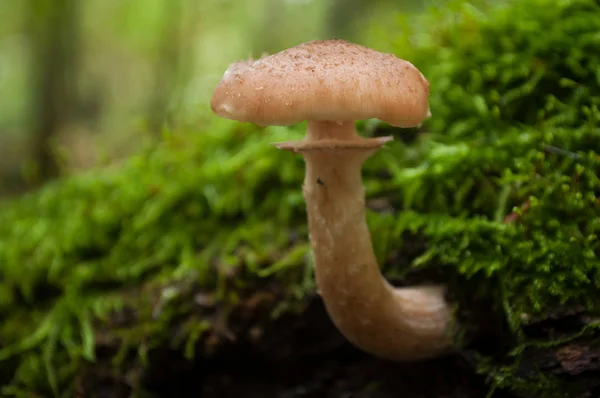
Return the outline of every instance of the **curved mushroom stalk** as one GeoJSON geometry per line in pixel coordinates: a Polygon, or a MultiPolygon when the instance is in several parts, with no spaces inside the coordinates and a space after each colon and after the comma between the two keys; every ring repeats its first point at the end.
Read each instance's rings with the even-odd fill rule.
{"type": "Polygon", "coordinates": [[[307,137],[302,141],[275,144],[280,148],[301,153],[307,162],[304,188],[318,285],[333,322],[352,343],[366,351],[379,356],[399,360],[423,359],[444,353],[452,344],[448,334],[451,316],[441,287],[424,287],[393,289],[382,276],[375,258],[365,216],[365,201],[361,178],[361,167],[364,161],[391,138],[362,139],[357,133],[352,120],[376,118],[397,127],[415,127],[431,115],[428,102],[429,82],[414,65],[397,57],[341,40],[327,40],[304,43],[253,62],[234,63],[225,73],[215,89],[211,102],[211,110],[223,117],[263,125],[288,125],[308,120],[307,137]]]}
{"type": "Polygon", "coordinates": [[[450,344],[449,329],[451,314],[444,297],[444,288],[435,286],[430,286],[394,289],[383,277],[373,251],[370,233],[366,222],[364,189],[362,184],[361,169],[364,161],[391,137],[364,139],[357,135],[353,123],[336,124],[336,135],[337,139],[331,139],[323,131],[332,126],[331,122],[309,122],[309,130],[305,141],[281,143],[276,144],[278,148],[299,152],[305,158],[306,170],[303,191],[307,209],[311,243],[314,254],[317,283],[328,312],[335,325],[347,339],[357,347],[374,355],[395,360],[416,360],[437,356],[447,351],[450,344]]]}

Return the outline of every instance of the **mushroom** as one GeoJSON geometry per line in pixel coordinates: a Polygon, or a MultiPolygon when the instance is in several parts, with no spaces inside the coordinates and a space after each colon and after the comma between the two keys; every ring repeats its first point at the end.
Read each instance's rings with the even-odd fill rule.
{"type": "Polygon", "coordinates": [[[374,253],[365,214],[365,198],[361,175],[362,163],[393,137],[363,138],[357,134],[354,121],[360,119],[377,118],[399,128],[417,126],[430,115],[428,101],[429,83],[415,66],[390,54],[381,53],[363,46],[336,39],[309,42],[257,60],[234,63],[228,69],[215,89],[211,102],[211,109],[221,117],[262,125],[288,125],[307,120],[307,136],[302,140],[274,144],[281,149],[297,152],[305,158],[306,169],[303,190],[307,211],[317,284],[329,315],[336,327],[355,346],[376,356],[401,361],[426,359],[447,353],[451,345],[450,330],[451,312],[445,298],[445,287],[436,285],[400,288],[392,287],[382,275],[374,253]]]}

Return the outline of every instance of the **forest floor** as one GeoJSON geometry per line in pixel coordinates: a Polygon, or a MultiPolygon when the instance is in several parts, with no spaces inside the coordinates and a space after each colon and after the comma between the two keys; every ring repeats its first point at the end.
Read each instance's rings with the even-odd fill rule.
{"type": "MultiPolygon", "coordinates": [[[[221,344],[212,355],[199,357],[192,361],[187,361],[179,350],[161,350],[150,353],[148,367],[142,370],[139,379],[143,388],[151,397],[262,398],[462,398],[484,398],[489,391],[485,376],[478,375],[463,354],[455,354],[442,358],[416,363],[397,363],[375,358],[359,351],[346,342],[329,320],[321,301],[316,299],[302,315],[285,315],[271,324],[257,341],[251,342],[246,338],[221,344]]],[[[118,378],[107,363],[105,373],[98,364],[82,375],[79,381],[81,397],[128,397],[132,388],[118,378]]],[[[514,396],[497,392],[493,398],[506,398],[514,396]]]]}

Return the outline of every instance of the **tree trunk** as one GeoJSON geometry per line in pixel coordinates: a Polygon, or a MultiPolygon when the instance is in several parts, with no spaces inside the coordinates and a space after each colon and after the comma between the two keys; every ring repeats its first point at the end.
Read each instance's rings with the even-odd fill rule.
{"type": "Polygon", "coordinates": [[[184,21],[183,14],[184,9],[183,0],[164,1],[164,17],[162,27],[162,40],[159,45],[156,62],[154,86],[150,97],[150,101],[148,107],[148,128],[151,133],[156,135],[160,135],[164,124],[167,120],[169,116],[169,103],[173,98],[179,79],[179,75],[182,71],[182,60],[181,53],[183,25],[184,21]]]}
{"type": "Polygon", "coordinates": [[[32,115],[34,122],[32,139],[34,160],[36,164],[35,182],[40,183],[57,176],[59,172],[59,167],[57,159],[52,148],[52,139],[67,122],[70,116],[75,98],[75,94],[78,27],[78,0],[30,0],[29,6],[30,12],[30,29],[32,41],[33,59],[34,102],[32,115]]]}
{"type": "Polygon", "coordinates": [[[356,31],[355,27],[361,17],[369,10],[370,2],[366,0],[332,0],[331,4],[328,10],[326,21],[326,35],[330,38],[340,38],[352,41],[356,31]]]}

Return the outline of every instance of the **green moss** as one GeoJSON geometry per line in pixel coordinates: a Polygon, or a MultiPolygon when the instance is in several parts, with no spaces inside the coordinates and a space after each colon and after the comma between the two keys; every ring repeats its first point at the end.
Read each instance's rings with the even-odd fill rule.
{"type": "MultiPolygon", "coordinates": [[[[415,268],[440,268],[457,280],[476,279],[479,287],[471,294],[489,297],[508,321],[518,342],[503,364],[482,357],[478,367],[493,378],[495,385],[540,395],[552,390],[561,395],[567,387],[555,379],[539,383],[541,375],[518,375],[518,364],[527,347],[552,342],[530,338],[524,329],[527,320],[563,305],[582,305],[595,312],[600,278],[600,199],[600,129],[600,51],[600,5],[594,0],[527,0],[499,6],[485,14],[461,2],[403,25],[396,53],[415,62],[431,81],[433,118],[423,127],[427,133],[410,143],[393,142],[365,165],[365,180],[369,197],[386,197],[396,212],[368,214],[377,254],[389,275],[406,272],[391,260],[393,253],[405,249],[407,233],[425,238],[427,250],[404,257],[415,268]]],[[[65,179],[17,201],[3,204],[0,212],[0,315],[5,319],[0,328],[0,377],[11,381],[4,393],[32,390],[65,393],[81,362],[95,360],[94,346],[103,341],[117,341],[122,350],[114,355],[114,367],[131,366],[130,351],[138,352],[134,363],[143,364],[148,350],[165,345],[182,350],[191,358],[201,337],[211,329],[215,314],[203,313],[193,299],[200,292],[217,301],[224,315],[267,278],[286,288],[278,312],[302,308],[303,299],[315,290],[309,265],[305,211],[300,188],[304,167],[300,157],[276,150],[268,143],[301,137],[303,127],[266,129],[210,118],[195,131],[167,135],[163,142],[120,165],[65,179]]],[[[594,332],[589,327],[568,339],[594,332]]]]}
{"type": "MultiPolygon", "coordinates": [[[[600,181],[599,130],[600,111],[600,34],[600,3],[594,0],[571,0],[565,1],[530,0],[506,3],[485,14],[458,1],[450,9],[436,10],[416,25],[428,27],[429,33],[413,35],[410,23],[404,22],[405,36],[398,43],[398,53],[414,60],[431,81],[433,118],[425,125],[430,133],[419,148],[418,162],[412,168],[396,169],[396,180],[404,193],[403,205],[412,211],[399,216],[400,224],[425,233],[430,249],[413,263],[419,266],[447,266],[468,278],[478,278],[480,291],[495,298],[510,324],[519,344],[512,353],[512,366],[481,366],[498,385],[536,396],[568,396],[570,387],[564,381],[544,378],[541,374],[521,376],[516,368],[527,346],[553,343],[529,338],[522,328],[528,321],[565,305],[582,306],[597,314],[600,273],[600,181]],[[502,222],[510,212],[515,212],[510,222],[502,222]]],[[[579,333],[591,335],[596,328],[589,327],[579,333]]],[[[566,339],[580,336],[576,332],[566,339]]]]}
{"type": "MultiPolygon", "coordinates": [[[[187,309],[177,297],[188,296],[191,284],[222,294],[221,300],[232,299],[224,289],[229,270],[242,264],[258,278],[276,269],[283,281],[287,270],[302,265],[304,242],[289,248],[287,231],[291,231],[293,221],[303,219],[302,201],[298,186],[303,174],[301,160],[274,150],[268,142],[299,136],[300,132],[284,129],[270,129],[269,135],[257,128],[215,120],[200,134],[169,135],[161,145],[151,148],[120,166],[96,171],[57,182],[16,202],[3,204],[0,214],[0,286],[6,300],[0,309],[7,320],[0,326],[1,344],[0,361],[20,354],[20,362],[15,385],[44,386],[48,381],[56,391],[60,383],[56,352],[67,351],[71,356],[93,359],[94,321],[116,326],[103,331],[127,344],[164,344],[168,339],[169,323],[187,309]],[[134,318],[122,326],[110,319],[126,307],[135,312],[134,318]],[[28,379],[34,373],[40,380],[28,379]]],[[[198,326],[206,323],[200,317],[189,328],[190,338],[198,338],[198,326]]]]}

